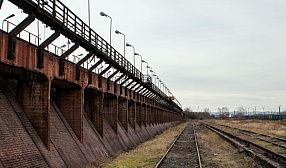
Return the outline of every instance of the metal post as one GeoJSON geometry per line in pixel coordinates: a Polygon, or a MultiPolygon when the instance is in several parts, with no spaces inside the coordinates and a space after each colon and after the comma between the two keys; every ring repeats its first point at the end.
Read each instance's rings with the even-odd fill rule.
{"type": "Polygon", "coordinates": [[[89,24],[89,28],[90,26],[90,0],[88,0],[88,14],[89,24]]]}

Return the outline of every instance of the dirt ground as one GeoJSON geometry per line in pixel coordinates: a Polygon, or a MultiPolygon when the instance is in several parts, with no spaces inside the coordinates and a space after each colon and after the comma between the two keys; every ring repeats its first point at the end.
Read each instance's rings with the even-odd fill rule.
{"type": "Polygon", "coordinates": [[[195,122],[196,129],[199,146],[202,159],[203,168],[251,168],[255,167],[254,163],[252,158],[247,157],[240,154],[236,148],[235,148],[216,134],[200,124],[199,122],[195,122]]]}

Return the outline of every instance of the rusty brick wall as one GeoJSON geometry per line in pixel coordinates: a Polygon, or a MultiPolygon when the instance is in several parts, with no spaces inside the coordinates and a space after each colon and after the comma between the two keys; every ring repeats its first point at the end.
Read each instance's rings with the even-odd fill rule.
{"type": "Polygon", "coordinates": [[[15,111],[7,98],[3,92],[2,87],[0,90],[0,149],[0,159],[5,167],[48,167],[48,165],[44,158],[33,141],[33,140],[24,127],[15,112],[15,111]]]}
{"type": "Polygon", "coordinates": [[[103,127],[104,131],[103,136],[103,141],[105,141],[109,143],[110,145],[111,143],[111,147],[113,150],[115,152],[111,154],[119,153],[124,151],[124,147],[122,146],[123,144],[119,142],[119,138],[112,128],[108,123],[106,119],[104,117],[103,122],[103,127]]]}
{"type": "Polygon", "coordinates": [[[118,102],[118,117],[119,121],[122,125],[125,130],[128,131],[128,101],[124,99],[120,99],[119,97],[118,102]]]}
{"type": "Polygon", "coordinates": [[[116,134],[117,134],[117,130],[118,114],[118,104],[117,97],[113,96],[114,95],[108,94],[107,93],[104,95],[103,106],[103,113],[105,117],[105,118],[109,124],[116,134]]]}
{"type": "Polygon", "coordinates": [[[57,104],[62,113],[65,117],[68,122],[73,129],[73,130],[76,134],[78,138],[82,143],[83,139],[83,120],[82,116],[83,108],[83,93],[82,89],[76,88],[77,89],[64,88],[61,88],[57,89],[57,104]]]}
{"type": "Polygon", "coordinates": [[[128,120],[133,128],[135,129],[136,121],[136,103],[132,101],[128,101],[128,120]]]}
{"type": "Polygon", "coordinates": [[[126,150],[131,148],[135,146],[136,144],[133,143],[129,137],[128,133],[126,131],[121,124],[122,123],[118,123],[118,128],[117,132],[118,130],[118,135],[124,144],[124,149],[126,150]]]}
{"type": "Polygon", "coordinates": [[[88,163],[88,161],[84,154],[82,152],[79,146],[80,142],[73,131],[71,127],[65,119],[54,102],[52,100],[51,103],[51,145],[54,145],[57,150],[67,166],[68,167],[80,167],[80,166],[88,163]]]}
{"type": "Polygon", "coordinates": [[[50,149],[50,138],[49,134],[50,134],[49,130],[50,118],[49,112],[50,102],[49,98],[50,90],[50,83],[48,80],[42,79],[37,75],[30,73],[26,73],[25,78],[27,79],[23,80],[19,80],[18,85],[18,101],[20,102],[21,106],[29,119],[33,126],[48,149],[50,149]]]}
{"type": "Polygon", "coordinates": [[[15,94],[11,87],[16,88],[15,83],[15,81],[9,79],[7,85],[6,83],[1,77],[0,79],[0,85],[5,93],[6,96],[13,107],[16,113],[26,130],[33,140],[37,147],[40,151],[46,160],[50,167],[66,167],[65,163],[64,162],[57,151],[54,146],[51,146],[50,151],[48,151],[46,147],[42,142],[36,131],[27,117],[20,105],[15,97],[15,94]]]}
{"type": "Polygon", "coordinates": [[[136,122],[141,129],[142,123],[142,107],[141,103],[135,103],[136,105],[136,122]]]}
{"type": "Polygon", "coordinates": [[[140,138],[136,133],[133,127],[129,122],[128,124],[128,135],[130,139],[132,142],[132,143],[136,144],[144,142],[140,139],[140,138]]]}
{"type": "Polygon", "coordinates": [[[136,123],[136,129],[135,131],[129,122],[128,125],[128,133],[119,122],[117,125],[118,129],[118,134],[116,134],[104,117],[103,122],[103,127],[104,133],[102,138],[86,113],[83,117],[83,143],[80,142],[72,128],[60,110],[55,102],[51,100],[50,114],[51,116],[51,147],[49,152],[45,147],[31,123],[17,101],[11,87],[14,84],[5,85],[5,81],[0,79],[0,135],[0,162],[0,167],[48,167],[48,165],[51,167],[80,167],[96,159],[113,156],[128,150],[138,144],[141,143],[170,126],[172,124],[163,124],[152,126],[143,126],[140,128],[136,123]],[[5,89],[5,94],[1,91],[5,89]]]}

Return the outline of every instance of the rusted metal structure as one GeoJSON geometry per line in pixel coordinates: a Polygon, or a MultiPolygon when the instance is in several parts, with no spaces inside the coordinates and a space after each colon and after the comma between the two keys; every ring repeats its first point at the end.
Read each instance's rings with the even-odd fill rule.
{"type": "Polygon", "coordinates": [[[149,75],[144,75],[109,44],[78,17],[67,7],[58,0],[8,0],[23,10],[29,16],[9,32],[0,32],[0,45],[4,48],[0,52],[0,72],[2,76],[13,78],[17,79],[17,97],[22,107],[33,126],[48,149],[50,149],[50,101],[52,97],[56,97],[56,103],[78,138],[83,143],[83,111],[85,111],[91,119],[98,132],[102,135],[104,134],[103,125],[103,117],[106,119],[114,131],[117,132],[118,122],[128,131],[128,122],[135,128],[135,124],[141,125],[171,122],[180,120],[182,110],[178,100],[174,101],[153,83],[149,75]],[[35,45],[31,44],[31,36],[38,37],[30,33],[28,42],[19,38],[19,34],[36,19],[36,18],[54,30],[53,34],[43,42],[35,45]],[[75,44],[60,55],[53,54],[44,49],[48,46],[61,35],[66,37],[75,44]],[[79,48],[79,46],[83,47],[89,53],[77,62],[72,62],[67,59],[70,54],[79,48]],[[82,65],[96,57],[100,60],[86,68],[82,65]],[[108,65],[99,73],[95,71],[103,62],[108,65]],[[104,77],[111,68],[115,70],[111,74],[104,77]]]}

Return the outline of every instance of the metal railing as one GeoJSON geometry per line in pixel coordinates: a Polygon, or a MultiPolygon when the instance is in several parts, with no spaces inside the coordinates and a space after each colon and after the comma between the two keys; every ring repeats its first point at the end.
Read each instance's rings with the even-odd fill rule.
{"type": "MultiPolygon", "coordinates": [[[[106,41],[93,30],[59,0],[21,0],[20,4],[23,3],[28,4],[39,12],[43,13],[47,17],[57,24],[62,26],[65,30],[80,40],[84,44],[93,47],[96,51],[98,53],[102,55],[110,61],[123,69],[128,72],[140,82],[144,83],[144,75],[133,65],[118,52],[106,41]]],[[[155,85],[152,82],[152,89],[157,92],[160,96],[168,100],[166,95],[155,85]]],[[[15,3],[19,3],[20,0],[17,0],[15,3]]]]}
{"type": "MultiPolygon", "coordinates": [[[[39,45],[39,40],[40,42],[41,38],[34,34],[26,30],[22,30],[24,31],[20,33],[16,36],[20,38],[21,38],[21,33],[23,36],[23,33],[26,33],[28,36],[28,42],[35,45],[39,45]]],[[[5,31],[4,29],[4,25],[6,21],[6,32],[8,32],[13,29],[13,28],[17,26],[17,25],[7,20],[4,20],[2,23],[2,30],[5,31]]]]}

